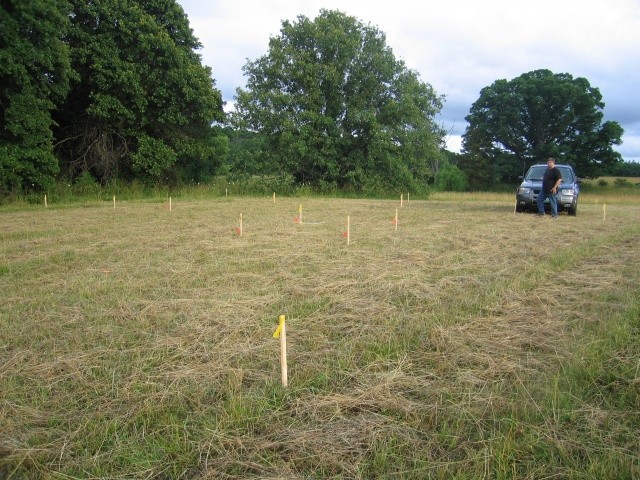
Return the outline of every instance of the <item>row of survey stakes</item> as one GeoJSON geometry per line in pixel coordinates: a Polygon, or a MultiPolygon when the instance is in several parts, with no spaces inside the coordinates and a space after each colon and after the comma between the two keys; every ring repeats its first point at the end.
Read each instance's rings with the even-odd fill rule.
{"type": "MultiPolygon", "coordinates": [[[[351,243],[350,215],[347,215],[346,231],[342,232],[342,236],[346,238],[347,246],[351,243]]],[[[239,213],[239,226],[235,229],[238,236],[243,236],[243,214],[239,213]]],[[[294,218],[294,223],[303,224],[302,215],[302,204],[300,204],[298,210],[298,216],[294,218]]],[[[395,209],[395,215],[391,221],[396,232],[398,231],[398,209],[395,209]]],[[[168,197],[168,206],[167,208],[171,213],[172,209],[172,197],[168,197]]],[[[404,193],[400,195],[400,206],[404,207],[404,193]]],[[[114,195],[112,199],[114,211],[116,208],[116,196],[114,195]]],[[[44,195],[44,203],[45,207],[48,207],[48,202],[47,195],[44,195]]],[[[407,193],[406,202],[409,203],[411,194],[407,193]]],[[[274,192],[272,197],[275,205],[276,197],[276,193],[274,192]]],[[[227,191],[225,195],[229,195],[227,191]]]]}
{"type": "MultiPolygon", "coordinates": [[[[172,209],[172,198],[171,195],[168,199],[168,208],[170,212],[172,209]]],[[[44,206],[48,208],[48,199],[46,193],[44,196],[44,206]]],[[[116,197],[114,194],[112,199],[113,205],[113,209],[116,209],[116,197]]],[[[404,194],[401,194],[400,199],[400,203],[402,208],[404,201],[404,194]]],[[[274,191],[272,198],[273,198],[273,202],[275,203],[276,199],[276,194],[274,191]]],[[[408,192],[407,195],[407,203],[409,203],[410,194],[408,192]]],[[[226,191],[225,195],[228,196],[228,191],[226,191]]],[[[301,215],[301,211],[300,214],[301,215]]]]}
{"type": "MultiPolygon", "coordinates": [[[[347,244],[350,244],[350,217],[348,214],[347,219],[347,230],[341,234],[347,239],[347,244]]],[[[236,229],[236,233],[241,237],[243,233],[243,214],[240,212],[239,221],[239,225],[236,229]]],[[[298,216],[294,218],[294,223],[302,224],[302,204],[300,204],[298,210],[298,216]]],[[[392,220],[396,232],[398,229],[398,208],[395,211],[395,216],[392,220]]],[[[168,197],[168,210],[172,212],[172,197],[168,197]]],[[[401,194],[400,199],[400,206],[403,207],[404,203],[404,194],[401,194]]],[[[113,199],[113,209],[116,210],[116,197],[114,194],[113,199]]],[[[44,197],[44,203],[45,207],[48,207],[47,194],[44,197]]],[[[274,204],[276,199],[275,191],[272,196],[274,204]]],[[[409,203],[410,194],[407,192],[407,203],[409,203]]]]}
{"type": "MultiPolygon", "coordinates": [[[[342,233],[347,239],[347,243],[350,244],[350,217],[347,215],[347,231],[342,233]]],[[[299,207],[299,216],[293,220],[297,223],[302,223],[302,204],[299,207]]],[[[398,210],[396,209],[395,218],[392,220],[395,226],[395,230],[397,231],[398,225],[398,210]]],[[[240,225],[236,232],[240,235],[242,235],[242,213],[240,213],[240,225]]],[[[169,197],[168,202],[168,210],[172,212],[172,197],[169,197]]],[[[603,220],[606,220],[606,202],[603,206],[603,220]]],[[[44,206],[48,208],[48,201],[46,193],[44,196],[44,206]]],[[[400,201],[400,206],[402,207],[404,203],[404,194],[401,194],[400,201]]],[[[116,210],[116,197],[114,194],[113,199],[113,209],[116,210]]],[[[514,208],[514,214],[517,213],[517,199],[514,208]]],[[[274,191],[273,196],[273,201],[275,204],[276,198],[276,194],[274,191]]],[[[410,195],[411,194],[407,193],[407,203],[409,203],[410,195]]],[[[228,190],[226,190],[225,195],[228,196],[228,190]]]]}

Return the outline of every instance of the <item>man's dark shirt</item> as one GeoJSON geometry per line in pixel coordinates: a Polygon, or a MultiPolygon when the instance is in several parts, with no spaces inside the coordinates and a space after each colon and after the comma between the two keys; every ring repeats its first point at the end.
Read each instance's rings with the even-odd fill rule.
{"type": "Polygon", "coordinates": [[[557,181],[562,178],[559,169],[554,167],[553,169],[547,168],[543,176],[543,182],[542,186],[545,193],[551,193],[551,190],[557,181]]]}

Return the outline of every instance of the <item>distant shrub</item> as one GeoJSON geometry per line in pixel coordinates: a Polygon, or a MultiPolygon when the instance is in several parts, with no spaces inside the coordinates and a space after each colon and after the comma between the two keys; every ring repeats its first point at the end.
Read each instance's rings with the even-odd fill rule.
{"type": "Polygon", "coordinates": [[[598,185],[601,187],[605,187],[609,184],[608,183],[605,179],[601,179],[598,181],[598,185]]]}
{"type": "Polygon", "coordinates": [[[85,171],[82,175],[78,177],[73,185],[73,190],[74,194],[81,196],[95,194],[100,193],[101,189],[100,185],[94,178],[90,173],[85,171]]]}
{"type": "Polygon", "coordinates": [[[618,178],[614,181],[614,185],[617,187],[623,187],[621,188],[628,187],[632,187],[633,185],[630,181],[624,178],[618,178]]]}
{"type": "Polygon", "coordinates": [[[437,173],[435,181],[435,189],[439,191],[456,191],[460,192],[465,190],[467,186],[467,179],[464,172],[461,169],[454,165],[444,165],[437,173]]]}

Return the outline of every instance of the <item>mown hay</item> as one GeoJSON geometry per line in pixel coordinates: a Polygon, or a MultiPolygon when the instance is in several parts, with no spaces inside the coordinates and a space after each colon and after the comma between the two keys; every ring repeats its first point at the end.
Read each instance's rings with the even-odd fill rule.
{"type": "MultiPolygon", "coordinates": [[[[476,204],[413,200],[399,210],[398,232],[391,223],[398,202],[382,201],[303,199],[224,199],[217,201],[174,201],[171,213],[158,203],[127,203],[114,210],[102,205],[77,208],[0,212],[2,224],[0,334],[0,422],[0,472],[18,478],[256,478],[426,478],[464,473],[468,477],[488,476],[503,466],[494,439],[531,436],[561,438],[558,420],[511,427],[509,420],[528,403],[543,408],[537,380],[554,375],[580,344],[585,325],[630,309],[629,298],[638,293],[638,207],[612,206],[604,223],[597,207],[584,206],[577,218],[563,216],[556,221],[514,213],[508,202],[492,201],[476,204]],[[271,338],[279,314],[288,315],[290,389],[280,388],[278,342],[271,338]],[[348,214],[351,219],[351,245],[342,235],[348,214]],[[300,202],[304,204],[304,223],[294,223],[300,202]],[[243,213],[243,236],[237,236],[238,213],[243,213]]],[[[565,467],[545,467],[527,453],[514,453],[520,468],[532,478],[566,473],[565,467]]],[[[601,429],[618,417],[591,405],[585,406],[592,429],[601,429]]],[[[628,468],[632,461],[613,434],[600,448],[617,448],[628,468]]]]}

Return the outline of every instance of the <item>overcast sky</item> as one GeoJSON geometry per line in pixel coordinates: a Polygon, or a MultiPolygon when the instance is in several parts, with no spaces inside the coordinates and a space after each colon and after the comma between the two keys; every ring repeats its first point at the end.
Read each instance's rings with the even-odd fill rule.
{"type": "Polygon", "coordinates": [[[584,77],[603,94],[605,120],[617,120],[624,129],[623,144],[615,148],[628,160],[640,161],[640,0],[397,0],[389,1],[367,0],[178,0],[187,15],[195,35],[204,46],[200,52],[204,64],[209,66],[228,108],[232,107],[236,88],[246,86],[242,68],[245,63],[267,53],[269,37],[279,36],[282,20],[294,20],[301,14],[313,20],[322,8],[339,10],[377,28],[386,34],[387,43],[398,59],[403,59],[409,69],[419,71],[422,81],[431,84],[439,95],[445,95],[445,106],[437,119],[450,133],[447,146],[456,152],[467,124],[464,119],[481,89],[499,79],[510,80],[529,71],[545,68],[555,73],[568,73],[574,77],[584,77]]]}

